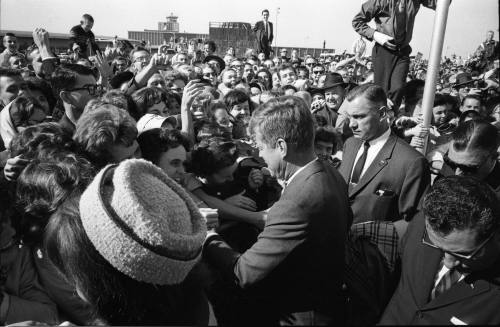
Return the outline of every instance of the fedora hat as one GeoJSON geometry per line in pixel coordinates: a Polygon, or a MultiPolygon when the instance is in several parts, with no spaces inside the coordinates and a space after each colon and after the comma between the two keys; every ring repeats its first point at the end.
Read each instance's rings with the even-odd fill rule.
{"type": "Polygon", "coordinates": [[[326,73],[326,78],[323,85],[320,89],[324,91],[330,88],[332,88],[336,86],[341,86],[345,87],[346,86],[341,75],[337,73],[326,73]]]}

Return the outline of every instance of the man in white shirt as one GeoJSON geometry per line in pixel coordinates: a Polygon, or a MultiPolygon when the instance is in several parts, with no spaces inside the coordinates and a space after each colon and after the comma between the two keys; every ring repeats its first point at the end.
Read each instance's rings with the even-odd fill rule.
{"type": "Polygon", "coordinates": [[[349,195],[355,223],[374,220],[387,221],[410,221],[417,212],[420,200],[430,183],[430,173],[426,159],[403,140],[392,133],[390,129],[386,94],[381,87],[374,84],[365,84],[355,88],[347,95],[346,113],[349,118],[349,126],[352,130],[354,137],[347,140],[344,146],[343,160],[339,170],[349,186],[349,195]]]}

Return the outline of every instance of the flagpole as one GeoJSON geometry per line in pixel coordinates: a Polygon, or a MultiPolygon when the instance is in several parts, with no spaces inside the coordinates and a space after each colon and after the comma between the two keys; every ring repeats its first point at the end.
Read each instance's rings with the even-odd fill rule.
{"type": "MultiPolygon", "coordinates": [[[[447,21],[449,8],[451,0],[437,0],[436,11],[434,22],[434,27],[432,37],[429,60],[422,102],[423,124],[424,128],[429,128],[432,120],[432,112],[436,89],[436,85],[440,66],[447,21]]],[[[417,148],[418,151],[425,155],[427,151],[428,137],[424,137],[423,148],[417,148]]]]}

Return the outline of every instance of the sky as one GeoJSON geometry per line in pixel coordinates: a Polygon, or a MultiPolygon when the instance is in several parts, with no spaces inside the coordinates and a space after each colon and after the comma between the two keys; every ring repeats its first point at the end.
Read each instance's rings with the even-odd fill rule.
{"type": "MultiPolygon", "coordinates": [[[[351,25],[352,18],[359,11],[364,0],[254,0],[248,1],[232,0],[52,0],[0,0],[0,29],[30,31],[37,27],[43,27],[50,32],[68,33],[71,27],[78,24],[83,13],[90,13],[95,18],[94,33],[99,36],[113,36],[128,37],[127,31],[141,31],[145,29],[157,29],[157,22],[166,21],[165,17],[173,13],[179,17],[180,30],[193,33],[208,33],[209,22],[222,22],[226,21],[254,23],[261,19],[261,10],[267,8],[270,12],[270,21],[275,24],[275,41],[273,45],[292,47],[322,47],[325,40],[327,48],[335,48],[336,52],[351,51],[351,46],[357,36],[351,25]],[[276,8],[280,8],[278,16],[276,8]]],[[[449,13],[443,55],[455,54],[465,56],[474,51],[483,40],[488,30],[495,30],[495,40],[498,40],[498,22],[499,17],[498,0],[453,0],[449,13]]],[[[433,27],[434,11],[426,8],[421,8],[417,17],[412,42],[413,53],[422,52],[426,58],[429,52],[433,27]]]]}

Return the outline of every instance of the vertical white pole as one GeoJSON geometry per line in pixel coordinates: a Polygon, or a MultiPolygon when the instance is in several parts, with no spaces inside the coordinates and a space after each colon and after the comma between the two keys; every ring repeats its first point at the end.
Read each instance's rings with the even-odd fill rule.
{"type": "MultiPolygon", "coordinates": [[[[441,62],[441,58],[448,15],[449,7],[452,0],[438,0],[437,2],[436,9],[429,60],[422,103],[423,121],[424,127],[429,128],[432,117],[432,112],[435,95],[437,79],[441,62]]],[[[427,149],[428,137],[424,139],[424,147],[416,149],[425,155],[427,149]]]]}

